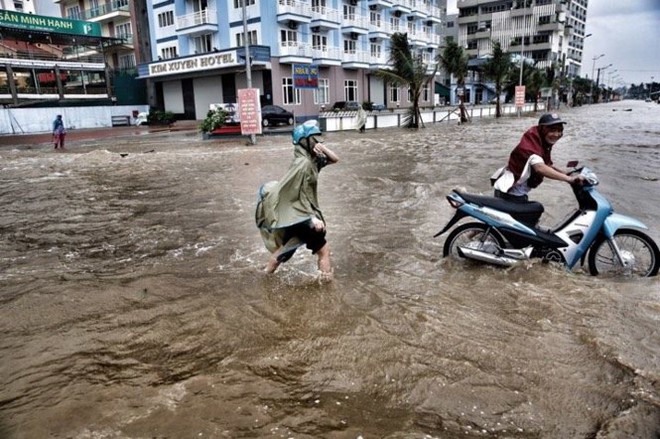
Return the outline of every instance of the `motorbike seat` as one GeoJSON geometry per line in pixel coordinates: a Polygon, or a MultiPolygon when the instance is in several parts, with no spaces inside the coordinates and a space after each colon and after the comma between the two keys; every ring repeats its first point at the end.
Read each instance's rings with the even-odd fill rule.
{"type": "Polygon", "coordinates": [[[544,207],[541,203],[534,201],[530,201],[522,203],[510,201],[492,196],[477,195],[456,191],[455,192],[468,202],[484,207],[487,207],[507,213],[517,220],[528,226],[533,227],[537,224],[544,211],[544,207]]]}

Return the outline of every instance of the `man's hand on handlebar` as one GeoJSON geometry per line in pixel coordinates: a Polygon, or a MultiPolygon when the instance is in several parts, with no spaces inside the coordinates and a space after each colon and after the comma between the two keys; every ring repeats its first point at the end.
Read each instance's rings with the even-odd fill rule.
{"type": "Polygon", "coordinates": [[[576,175],[569,175],[570,181],[569,179],[569,184],[574,185],[578,184],[579,185],[584,185],[588,183],[588,181],[585,177],[580,174],[576,175]]]}

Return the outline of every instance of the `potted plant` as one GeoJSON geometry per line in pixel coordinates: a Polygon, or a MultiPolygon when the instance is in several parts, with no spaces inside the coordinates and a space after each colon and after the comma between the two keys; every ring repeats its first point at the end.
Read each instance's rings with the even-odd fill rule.
{"type": "Polygon", "coordinates": [[[202,134],[207,136],[209,134],[225,125],[227,117],[227,112],[220,108],[213,110],[209,110],[205,118],[199,126],[199,130],[203,133],[202,134]]]}
{"type": "Polygon", "coordinates": [[[174,121],[174,113],[170,111],[155,110],[151,109],[147,117],[147,121],[149,125],[171,125],[174,121]]]}

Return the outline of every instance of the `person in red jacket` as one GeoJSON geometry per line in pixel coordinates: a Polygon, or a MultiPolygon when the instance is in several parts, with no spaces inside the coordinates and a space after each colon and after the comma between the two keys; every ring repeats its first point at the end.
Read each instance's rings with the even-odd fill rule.
{"type": "Polygon", "coordinates": [[[498,169],[491,179],[494,183],[495,197],[517,202],[528,202],[528,191],[539,186],[545,177],[556,180],[567,182],[571,184],[583,178],[579,176],[570,176],[554,166],[551,157],[552,148],[563,135],[563,130],[566,123],[555,113],[547,113],[540,118],[537,126],[533,126],[526,131],[518,144],[511,153],[507,166],[498,169]]]}

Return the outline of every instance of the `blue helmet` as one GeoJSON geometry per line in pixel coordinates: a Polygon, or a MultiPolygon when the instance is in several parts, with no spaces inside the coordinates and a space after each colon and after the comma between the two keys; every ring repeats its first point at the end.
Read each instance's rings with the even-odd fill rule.
{"type": "Polygon", "coordinates": [[[318,126],[318,121],[314,120],[309,120],[302,124],[298,126],[293,130],[292,135],[292,141],[294,145],[298,144],[300,140],[308,137],[314,135],[321,135],[322,133],[318,126]]]}

